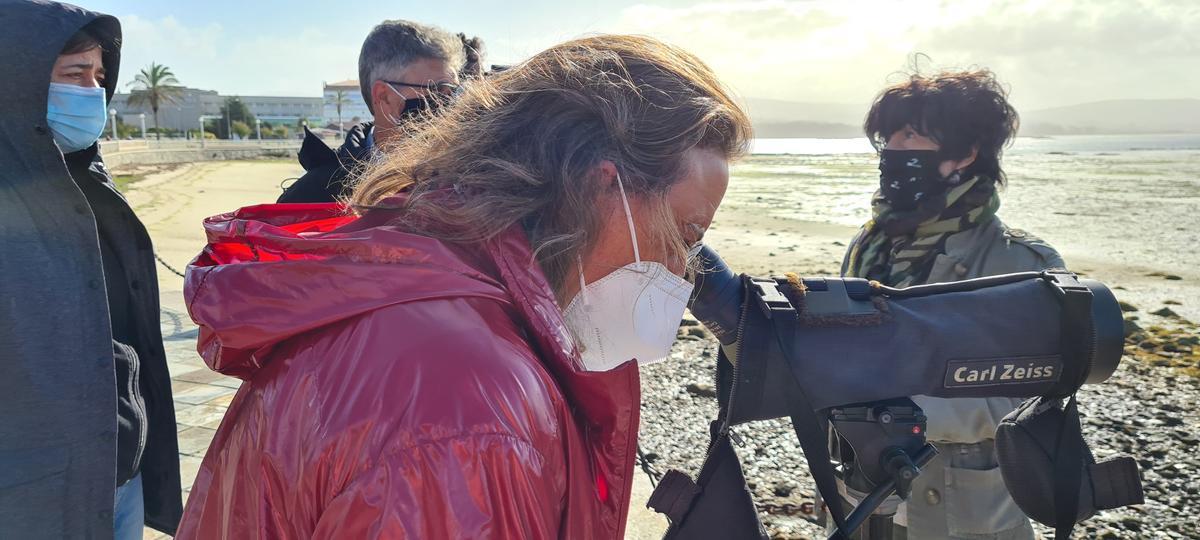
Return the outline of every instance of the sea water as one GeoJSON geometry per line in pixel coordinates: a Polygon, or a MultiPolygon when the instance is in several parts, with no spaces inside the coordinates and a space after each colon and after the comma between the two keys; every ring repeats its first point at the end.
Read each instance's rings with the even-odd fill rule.
{"type": "MultiPolygon", "coordinates": [[[[1008,177],[999,214],[1006,223],[1044,238],[1067,256],[1092,261],[1192,275],[1200,274],[1200,134],[1170,134],[1166,135],[1092,136],[1067,136],[1048,138],[1019,138],[1005,152],[1002,163],[1008,177]]],[[[877,156],[865,138],[851,139],[759,139],[754,142],[751,155],[734,165],[728,198],[779,217],[852,226],[860,225],[870,217],[869,201],[878,184],[877,156]]]]}

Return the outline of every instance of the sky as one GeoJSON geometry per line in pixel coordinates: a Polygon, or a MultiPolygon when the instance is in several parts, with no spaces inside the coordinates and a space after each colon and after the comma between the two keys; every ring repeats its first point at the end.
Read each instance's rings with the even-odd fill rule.
{"type": "Polygon", "coordinates": [[[563,40],[602,33],[645,33],[696,52],[739,96],[803,102],[866,104],[879,89],[915,67],[922,71],[977,67],[992,69],[1009,88],[1017,109],[1037,109],[1110,99],[1200,98],[1200,0],[850,0],[687,2],[681,0],[580,2],[541,0],[499,2],[274,0],[74,0],[85,7],[117,16],[124,26],[123,81],[132,80],[132,73],[153,61],[169,66],[185,86],[215,90],[228,95],[321,95],[321,83],[355,78],[359,46],[373,25],[385,19],[411,19],[483,38],[489,63],[513,64],[563,40]]]}

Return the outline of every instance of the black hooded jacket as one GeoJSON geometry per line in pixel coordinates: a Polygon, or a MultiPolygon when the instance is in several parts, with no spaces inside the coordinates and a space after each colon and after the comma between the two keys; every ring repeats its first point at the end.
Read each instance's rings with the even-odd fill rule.
{"type": "Polygon", "coordinates": [[[373,123],[368,122],[354,126],[347,131],[345,142],[336,152],[325,144],[321,139],[306,128],[306,135],[298,155],[300,164],[305,168],[305,174],[285,190],[276,202],[280,203],[310,203],[335,202],[344,196],[349,194],[348,183],[351,173],[369,159],[372,147],[367,144],[368,137],[373,128],[373,123]]]}
{"type": "Polygon", "coordinates": [[[0,66],[3,95],[0,107],[0,407],[0,538],[111,538],[113,533],[113,496],[119,481],[141,469],[147,525],[173,534],[182,513],[177,438],[169,375],[161,336],[156,273],[149,236],[112,183],[95,146],[64,157],[46,124],[47,100],[52,67],[66,40],[86,25],[102,38],[106,91],[110,100],[117,87],[121,31],[117,19],[64,4],[35,0],[0,0],[0,48],[6,57],[0,66]],[[118,459],[118,439],[124,437],[126,451],[118,459]]]}

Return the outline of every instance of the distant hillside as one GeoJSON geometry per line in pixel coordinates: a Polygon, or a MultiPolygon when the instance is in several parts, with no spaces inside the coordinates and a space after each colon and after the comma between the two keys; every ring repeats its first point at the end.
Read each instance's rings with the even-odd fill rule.
{"type": "Polygon", "coordinates": [[[844,124],[815,122],[795,121],[793,122],[771,123],[758,123],[754,125],[755,137],[762,138],[851,138],[863,136],[861,127],[844,124]]]}
{"type": "Polygon", "coordinates": [[[837,124],[852,125],[861,124],[869,104],[814,103],[808,102],[795,102],[780,100],[757,98],[746,98],[745,103],[752,120],[756,124],[779,124],[791,122],[809,122],[821,124],[837,124]]]}
{"type": "MultiPolygon", "coordinates": [[[[1076,134],[1200,133],[1200,99],[1176,99],[1172,100],[1113,100],[1031,111],[1021,113],[1022,126],[1019,133],[1024,136],[1042,136],[1076,134]]],[[[861,126],[868,104],[811,103],[757,98],[749,98],[745,101],[758,137],[773,138],[804,137],[833,138],[862,136],[861,126]]]]}
{"type": "Polygon", "coordinates": [[[1093,134],[1182,133],[1200,133],[1200,99],[1176,99],[1171,100],[1111,100],[1033,111],[1022,114],[1022,135],[1093,134]]]}
{"type": "Polygon", "coordinates": [[[824,138],[847,138],[861,136],[861,128],[857,127],[866,111],[862,105],[795,102],[781,100],[758,98],[746,98],[745,103],[755,128],[755,136],[763,138],[794,138],[801,137],[824,138]]]}

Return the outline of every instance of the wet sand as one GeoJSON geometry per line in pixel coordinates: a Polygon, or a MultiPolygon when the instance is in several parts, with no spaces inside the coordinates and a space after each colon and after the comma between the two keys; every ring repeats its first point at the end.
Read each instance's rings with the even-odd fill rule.
{"type": "MultiPolygon", "coordinates": [[[[741,206],[735,198],[723,204],[705,238],[706,243],[714,247],[735,271],[756,275],[771,275],[794,272],[804,275],[838,275],[847,246],[859,228],[834,224],[798,220],[764,213],[753,207],[741,206]]],[[[1161,266],[1101,258],[1085,249],[1059,249],[1070,269],[1086,277],[1098,280],[1114,289],[1118,298],[1149,311],[1168,306],[1187,320],[1200,321],[1200,268],[1181,271],[1164,271],[1161,266]],[[1181,279],[1168,279],[1170,275],[1181,279]]]]}

